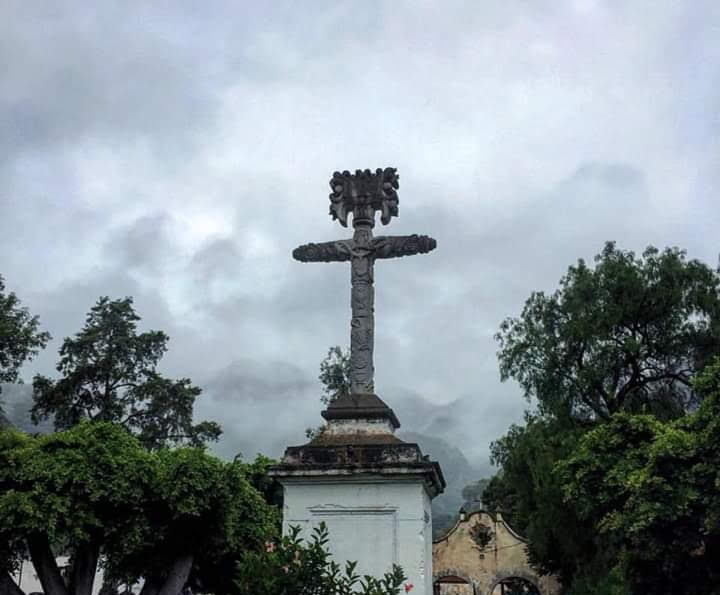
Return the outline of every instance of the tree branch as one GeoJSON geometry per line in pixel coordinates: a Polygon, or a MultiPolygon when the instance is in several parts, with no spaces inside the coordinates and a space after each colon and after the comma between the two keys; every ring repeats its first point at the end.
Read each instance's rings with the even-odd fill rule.
{"type": "Polygon", "coordinates": [[[129,421],[138,417],[147,416],[148,412],[143,410],[139,410],[134,413],[130,414],[127,416],[122,420],[118,422],[120,425],[124,425],[129,421]]]}

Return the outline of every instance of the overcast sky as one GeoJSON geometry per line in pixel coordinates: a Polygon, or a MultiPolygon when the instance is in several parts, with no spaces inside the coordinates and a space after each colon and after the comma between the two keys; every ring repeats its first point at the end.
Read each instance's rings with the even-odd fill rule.
{"type": "Polygon", "coordinates": [[[327,215],[330,176],[334,170],[395,166],[400,172],[400,216],[378,234],[432,234],[439,246],[432,254],[380,262],[376,267],[376,388],[411,430],[424,430],[432,422],[473,459],[486,460],[488,443],[521,416],[525,404],[516,385],[499,383],[493,336],[504,317],[517,315],[532,290],[553,290],[570,263],[599,253],[606,239],[638,252],[648,245],[685,247],[690,255],[715,266],[720,245],[720,1],[630,1],[310,2],[57,2],[6,0],[0,3],[0,274],[56,338],[43,355],[26,367],[23,374],[52,373],[60,339],[80,329],[86,312],[100,295],[133,296],[144,327],[164,329],[172,338],[162,371],[174,376],[189,376],[206,390],[197,413],[221,421],[227,433],[219,451],[279,455],[286,444],[302,442],[305,427],[320,422],[318,366],[329,345],[349,343],[349,265],[294,263],[290,252],[298,244],[350,236],[327,215]]]}

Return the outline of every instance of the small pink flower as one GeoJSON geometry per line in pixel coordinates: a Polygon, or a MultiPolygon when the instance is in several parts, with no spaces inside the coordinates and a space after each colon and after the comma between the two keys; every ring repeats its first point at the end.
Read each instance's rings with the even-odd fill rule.
{"type": "Polygon", "coordinates": [[[271,542],[267,541],[269,542],[265,542],[265,546],[266,552],[271,553],[275,551],[276,547],[275,543],[271,542]]]}
{"type": "Polygon", "coordinates": [[[404,585],[404,589],[406,593],[410,592],[414,587],[415,586],[411,583],[407,583],[404,585]]]}
{"type": "Polygon", "coordinates": [[[290,570],[288,565],[285,565],[281,567],[285,574],[289,573],[289,569],[290,570]]]}

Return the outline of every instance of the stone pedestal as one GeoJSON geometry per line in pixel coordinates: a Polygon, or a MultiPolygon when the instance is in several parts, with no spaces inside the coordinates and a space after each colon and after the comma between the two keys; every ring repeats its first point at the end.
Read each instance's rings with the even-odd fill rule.
{"type": "Polygon", "coordinates": [[[281,463],[271,469],[271,473],[284,487],[283,531],[294,525],[302,527],[305,534],[323,521],[329,529],[329,546],[335,560],[342,565],[347,560],[358,561],[358,574],[368,574],[378,577],[390,570],[394,563],[401,566],[418,594],[432,595],[432,532],[431,499],[443,491],[445,484],[439,465],[423,456],[417,444],[402,442],[393,433],[400,424],[391,409],[377,395],[342,395],[322,413],[328,424],[321,434],[308,444],[287,448],[281,463]]]}

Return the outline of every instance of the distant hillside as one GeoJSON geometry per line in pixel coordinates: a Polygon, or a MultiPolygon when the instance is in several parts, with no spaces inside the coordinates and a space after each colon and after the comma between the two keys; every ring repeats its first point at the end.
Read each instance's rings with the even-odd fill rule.
{"type": "Polygon", "coordinates": [[[0,383],[0,406],[2,409],[1,417],[4,413],[4,420],[0,417],[0,426],[3,425],[3,421],[23,431],[30,433],[49,433],[53,431],[53,424],[52,420],[47,420],[37,425],[33,424],[30,415],[30,410],[32,406],[32,386],[27,384],[16,384],[0,383]]]}
{"type": "Polygon", "coordinates": [[[441,535],[452,523],[463,503],[463,488],[483,476],[482,470],[472,465],[467,459],[460,449],[450,444],[442,438],[414,432],[404,432],[400,431],[398,437],[408,442],[416,442],[421,448],[424,454],[429,455],[432,460],[438,461],[446,481],[447,485],[444,493],[433,500],[432,504],[433,516],[433,535],[441,535]]]}
{"type": "MultiPolygon", "coordinates": [[[[491,465],[489,459],[489,446],[491,441],[499,437],[510,424],[522,418],[514,401],[481,400],[475,396],[467,395],[445,403],[433,403],[418,393],[401,387],[394,387],[388,393],[386,402],[390,403],[400,420],[402,427],[398,435],[403,440],[417,442],[425,453],[439,462],[447,482],[446,492],[433,501],[433,533],[438,536],[451,526],[464,502],[462,491],[467,486],[477,484],[478,480],[491,477],[496,471],[491,465]],[[411,431],[403,431],[404,427],[411,431]]],[[[477,507],[478,502],[468,502],[466,506],[477,507]]]]}

